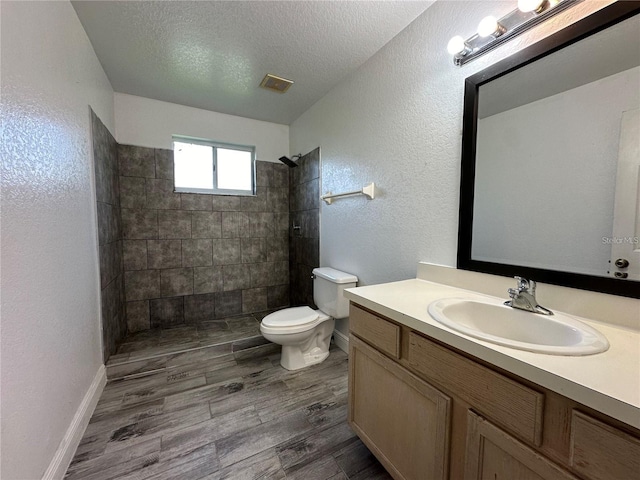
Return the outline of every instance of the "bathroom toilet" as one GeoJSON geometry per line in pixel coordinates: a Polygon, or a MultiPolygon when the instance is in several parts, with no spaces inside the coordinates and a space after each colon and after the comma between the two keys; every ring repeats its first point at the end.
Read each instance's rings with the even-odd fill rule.
{"type": "Polygon", "coordinates": [[[343,295],[343,291],[347,288],[355,287],[357,282],[356,276],[327,267],[313,269],[313,283],[314,301],[320,310],[314,310],[308,306],[287,308],[273,313],[263,318],[260,327],[262,335],[271,342],[282,345],[281,359],[280,363],[285,369],[296,370],[324,361],[329,355],[329,346],[336,319],[348,317],[349,309],[349,302],[343,295]]]}

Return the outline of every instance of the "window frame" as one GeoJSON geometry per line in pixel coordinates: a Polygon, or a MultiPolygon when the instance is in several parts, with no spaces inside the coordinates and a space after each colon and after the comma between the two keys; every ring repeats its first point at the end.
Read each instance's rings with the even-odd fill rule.
{"type": "Polygon", "coordinates": [[[176,135],[172,135],[172,143],[174,155],[174,192],[179,193],[188,193],[218,195],[237,196],[256,196],[256,151],[255,146],[234,144],[198,138],[176,135]],[[186,187],[177,187],[175,183],[175,142],[195,144],[212,147],[213,189],[194,188],[186,187]],[[251,190],[222,189],[218,187],[218,164],[218,148],[247,152],[251,152],[251,190]]]}

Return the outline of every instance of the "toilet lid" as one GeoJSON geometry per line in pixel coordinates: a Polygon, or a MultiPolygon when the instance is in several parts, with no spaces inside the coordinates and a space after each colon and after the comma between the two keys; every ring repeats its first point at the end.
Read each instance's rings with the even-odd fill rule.
{"type": "Polygon", "coordinates": [[[291,327],[304,325],[313,322],[318,319],[319,316],[317,312],[307,306],[300,307],[288,308],[270,314],[263,318],[262,324],[268,327],[275,328],[291,327]]]}

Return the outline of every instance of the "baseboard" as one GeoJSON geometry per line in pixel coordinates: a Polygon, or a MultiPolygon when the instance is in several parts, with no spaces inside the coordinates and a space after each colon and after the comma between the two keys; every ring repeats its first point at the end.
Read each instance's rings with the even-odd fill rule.
{"type": "Polygon", "coordinates": [[[101,365],[93,381],[84,397],[51,462],[42,479],[45,480],[52,480],[63,479],[67,469],[80,442],[101,395],[106,384],[106,370],[103,364],[101,365]]]}
{"type": "Polygon", "coordinates": [[[343,351],[348,354],[349,350],[349,340],[348,336],[337,330],[334,330],[334,341],[337,347],[341,349],[343,351]]]}

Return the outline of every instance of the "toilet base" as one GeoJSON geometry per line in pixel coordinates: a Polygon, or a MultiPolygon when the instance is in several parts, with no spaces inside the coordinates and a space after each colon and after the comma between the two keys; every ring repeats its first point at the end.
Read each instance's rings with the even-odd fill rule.
{"type": "Polygon", "coordinates": [[[329,355],[330,351],[322,351],[322,349],[317,347],[303,354],[299,346],[283,346],[282,348],[280,364],[284,368],[288,370],[297,370],[309,366],[323,362],[329,355]]]}

